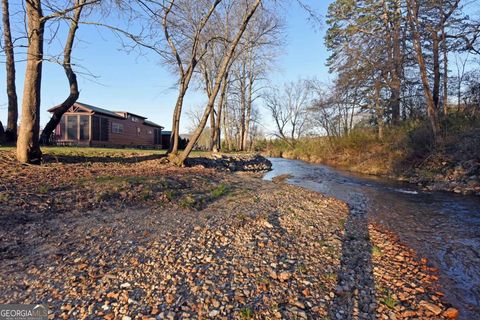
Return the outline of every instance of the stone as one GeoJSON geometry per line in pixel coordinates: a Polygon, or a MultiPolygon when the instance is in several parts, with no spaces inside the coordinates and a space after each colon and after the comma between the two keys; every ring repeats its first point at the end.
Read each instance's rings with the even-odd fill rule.
{"type": "Polygon", "coordinates": [[[449,319],[454,319],[458,318],[459,314],[459,311],[457,309],[453,308],[448,308],[443,314],[443,316],[449,319]]]}
{"type": "Polygon", "coordinates": [[[425,309],[431,312],[435,315],[440,315],[442,311],[442,308],[434,304],[428,302],[424,300],[420,301],[419,305],[425,309]]]}
{"type": "Polygon", "coordinates": [[[218,316],[220,313],[220,311],[218,310],[213,310],[209,312],[209,317],[213,318],[214,317],[218,316]]]}
{"type": "Polygon", "coordinates": [[[220,302],[218,300],[214,299],[210,302],[212,302],[212,304],[215,308],[219,308],[220,306],[220,302]]]}
{"type": "Polygon", "coordinates": [[[172,304],[174,301],[175,297],[171,294],[167,294],[165,297],[165,301],[169,304],[172,304]]]}
{"type": "Polygon", "coordinates": [[[272,229],[274,226],[270,223],[268,221],[264,221],[263,224],[266,228],[272,229]]]}
{"type": "Polygon", "coordinates": [[[281,272],[278,276],[278,279],[281,281],[286,281],[291,278],[291,273],[284,271],[285,272],[281,272]]]}

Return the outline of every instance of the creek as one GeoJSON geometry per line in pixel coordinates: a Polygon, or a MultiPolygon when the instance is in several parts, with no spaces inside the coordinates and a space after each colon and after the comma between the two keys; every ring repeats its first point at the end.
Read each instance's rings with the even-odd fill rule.
{"type": "Polygon", "coordinates": [[[459,195],[445,192],[427,192],[413,185],[392,180],[346,172],[322,165],[307,163],[303,161],[271,158],[272,170],[264,176],[265,181],[284,174],[291,176],[285,182],[328,195],[347,202],[351,208],[361,207],[366,213],[369,221],[382,225],[397,234],[401,242],[416,250],[419,256],[428,258],[429,262],[439,269],[440,283],[445,294],[445,299],[460,311],[460,319],[480,319],[480,197],[459,195]]]}

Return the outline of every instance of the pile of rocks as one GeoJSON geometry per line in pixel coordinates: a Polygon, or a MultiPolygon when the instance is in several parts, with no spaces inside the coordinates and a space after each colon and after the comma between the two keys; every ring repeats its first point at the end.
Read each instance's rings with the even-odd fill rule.
{"type": "Polygon", "coordinates": [[[238,172],[236,171],[251,172],[266,172],[271,170],[272,165],[270,161],[262,156],[257,154],[236,154],[232,155],[218,154],[213,154],[209,157],[195,157],[187,159],[186,164],[188,166],[201,166],[205,168],[212,168],[221,171],[238,172]]]}

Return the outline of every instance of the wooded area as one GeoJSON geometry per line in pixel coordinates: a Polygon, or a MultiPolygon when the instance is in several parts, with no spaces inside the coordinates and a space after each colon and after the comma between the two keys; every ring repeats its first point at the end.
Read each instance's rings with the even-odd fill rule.
{"type": "Polygon", "coordinates": [[[328,29],[325,42],[331,54],[327,63],[336,80],[329,84],[313,79],[306,79],[267,94],[266,105],[276,123],[278,137],[291,145],[301,137],[322,134],[332,137],[347,135],[358,125],[376,128],[379,140],[383,138],[385,126],[396,126],[405,121],[426,118],[433,145],[441,140],[448,128],[442,126],[442,120],[453,114],[469,118],[477,118],[480,110],[479,51],[480,20],[475,16],[477,3],[457,0],[449,1],[417,1],[413,0],[351,1],[334,1],[330,6],[327,19],[328,29]]]}

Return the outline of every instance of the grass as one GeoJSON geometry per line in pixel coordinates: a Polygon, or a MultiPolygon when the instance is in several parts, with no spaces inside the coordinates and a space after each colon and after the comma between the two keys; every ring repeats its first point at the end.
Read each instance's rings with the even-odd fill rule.
{"type": "Polygon", "coordinates": [[[127,183],[132,185],[145,183],[152,179],[148,178],[150,177],[140,176],[129,176],[125,177],[121,176],[100,176],[95,178],[95,182],[101,184],[114,184],[114,185],[118,184],[127,183]]]}
{"type": "MultiPolygon", "coordinates": [[[[41,148],[43,154],[53,156],[71,156],[94,157],[106,157],[121,156],[125,155],[134,156],[162,155],[166,154],[166,150],[148,149],[120,148],[105,148],[83,147],[74,147],[52,146],[41,148]]],[[[194,151],[189,155],[192,157],[197,157],[209,155],[211,152],[198,151],[194,151]]],[[[9,152],[13,152],[16,147],[8,146],[0,146],[0,151],[9,152]]]]}
{"type": "Polygon", "coordinates": [[[375,256],[381,256],[383,253],[381,249],[377,246],[372,246],[371,251],[372,255],[375,256]]]}
{"type": "Polygon", "coordinates": [[[176,192],[172,190],[166,190],[164,193],[165,196],[168,201],[171,201],[175,199],[177,195],[177,192],[176,192]]]}
{"type": "Polygon", "coordinates": [[[236,218],[243,222],[245,222],[248,218],[246,214],[242,213],[238,213],[236,216],[236,218]]]}
{"type": "Polygon", "coordinates": [[[337,275],[336,274],[331,272],[328,272],[323,275],[325,279],[333,281],[336,281],[337,277],[337,275]]]}
{"type": "Polygon", "coordinates": [[[9,195],[5,193],[0,193],[0,203],[3,202],[7,202],[9,199],[9,195]]]}
{"type": "Polygon", "coordinates": [[[302,274],[305,274],[307,271],[307,266],[306,268],[305,264],[301,263],[296,267],[296,271],[302,274]]]}
{"type": "Polygon", "coordinates": [[[253,319],[253,311],[252,309],[248,307],[244,307],[240,312],[241,319],[247,320],[252,319],[253,319]]]}
{"type": "Polygon", "coordinates": [[[186,195],[180,199],[179,203],[180,205],[181,206],[185,208],[195,208],[198,204],[198,203],[194,196],[193,196],[189,194],[186,195]]]}
{"type": "Polygon", "coordinates": [[[394,309],[398,303],[398,301],[397,300],[393,298],[392,294],[389,292],[387,292],[387,295],[381,300],[381,304],[382,303],[390,309],[394,309]]]}
{"type": "Polygon", "coordinates": [[[44,194],[48,193],[48,191],[52,188],[48,185],[39,185],[37,191],[40,194],[44,194]]]}
{"type": "Polygon", "coordinates": [[[227,185],[222,183],[220,184],[212,190],[211,194],[214,199],[216,199],[222,196],[227,195],[230,191],[230,187],[227,185]]]}

